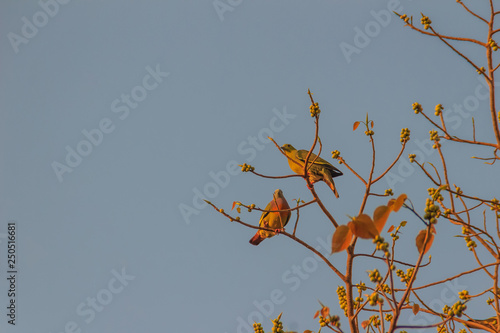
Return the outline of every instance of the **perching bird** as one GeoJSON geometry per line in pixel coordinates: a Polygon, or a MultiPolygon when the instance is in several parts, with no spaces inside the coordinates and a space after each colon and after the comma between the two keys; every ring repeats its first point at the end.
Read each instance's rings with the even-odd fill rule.
{"type": "MultiPolygon", "coordinates": [[[[291,213],[289,210],[290,208],[281,190],[277,189],[273,194],[273,198],[267,205],[264,210],[265,210],[262,214],[259,223],[259,227],[265,227],[275,229],[283,229],[290,219],[291,213]],[[275,212],[268,212],[275,210],[287,210],[289,211],[275,212]]],[[[257,245],[261,242],[266,238],[273,237],[276,233],[276,232],[265,230],[258,230],[255,235],[251,238],[249,242],[253,245],[257,245]]]]}
{"type": "Polygon", "coordinates": [[[469,322],[477,323],[483,325],[488,326],[494,329],[496,328],[497,324],[497,318],[495,317],[490,317],[490,318],[482,320],[469,320],[463,324],[466,326],[472,328],[478,328],[471,325],[470,326],[469,322]]]}
{"type": "MultiPolygon", "coordinates": [[[[333,178],[343,175],[343,173],[328,162],[312,153],[311,153],[308,160],[309,170],[308,168],[309,179],[312,185],[313,184],[319,181],[324,181],[332,190],[338,199],[339,196],[334,183],[333,178]]],[[[296,150],[291,144],[286,144],[281,147],[282,149],[288,157],[288,162],[292,171],[300,175],[304,175],[304,165],[308,152],[305,150],[296,150]]]]}

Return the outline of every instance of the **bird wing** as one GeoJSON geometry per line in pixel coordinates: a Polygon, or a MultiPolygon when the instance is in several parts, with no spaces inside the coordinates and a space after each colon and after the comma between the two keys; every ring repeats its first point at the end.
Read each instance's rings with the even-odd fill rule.
{"type": "MultiPolygon", "coordinates": [[[[320,157],[316,157],[318,156],[312,152],[311,154],[308,161],[309,163],[313,161],[314,161],[314,165],[324,167],[331,171],[332,178],[333,177],[335,177],[343,175],[343,173],[328,162],[320,157]]],[[[308,153],[308,151],[304,150],[298,150],[296,154],[297,158],[304,163],[308,153]]]]}
{"type": "Polygon", "coordinates": [[[268,211],[275,210],[277,210],[276,205],[273,198],[266,206],[264,210],[265,210],[262,214],[259,222],[259,226],[263,227],[264,225],[264,221],[269,222],[266,218],[272,213],[268,211]]]}

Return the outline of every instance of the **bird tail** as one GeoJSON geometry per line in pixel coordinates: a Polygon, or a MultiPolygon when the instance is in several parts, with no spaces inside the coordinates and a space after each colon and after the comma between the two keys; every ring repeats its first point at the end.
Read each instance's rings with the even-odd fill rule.
{"type": "Polygon", "coordinates": [[[332,178],[329,174],[325,173],[324,181],[331,189],[333,191],[336,198],[339,198],[339,195],[335,187],[335,186],[334,182],[332,178]]]}
{"type": "Polygon", "coordinates": [[[250,239],[249,243],[256,246],[260,244],[265,238],[261,237],[259,232],[258,232],[250,239]]]}

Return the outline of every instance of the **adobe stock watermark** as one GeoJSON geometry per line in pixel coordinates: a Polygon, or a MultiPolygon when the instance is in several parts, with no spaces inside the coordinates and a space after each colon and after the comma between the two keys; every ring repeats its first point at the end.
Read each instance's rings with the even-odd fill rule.
{"type": "Polygon", "coordinates": [[[110,305],[116,295],[120,294],[129,284],[129,282],[134,280],[135,276],[127,274],[123,267],[120,272],[115,269],[111,270],[112,278],[107,283],[104,288],[100,289],[96,294],[86,298],[85,300],[78,304],[75,311],[80,320],[76,321],[68,321],[64,326],[63,330],[56,332],[59,333],[81,333],[84,331],[82,327],[84,323],[87,325],[93,322],[98,314],[102,312],[106,307],[110,305]]]}
{"type": "MultiPolygon", "coordinates": [[[[454,279],[444,283],[444,287],[442,288],[440,294],[436,293],[436,298],[426,303],[429,307],[429,308],[438,313],[442,313],[442,309],[447,305],[451,306],[454,303],[460,300],[458,294],[460,292],[467,289],[467,286],[458,284],[458,279],[454,279]]],[[[422,311],[420,311],[415,315],[411,314],[409,318],[409,325],[416,326],[421,326],[432,325],[442,320],[439,317],[422,311]]],[[[428,332],[430,330],[427,328],[423,329],[415,330],[420,333],[428,332]]]]}
{"type": "MultiPolygon", "coordinates": [[[[84,158],[89,156],[95,148],[102,144],[104,138],[115,130],[116,126],[112,119],[105,117],[98,121],[97,126],[91,130],[83,129],[81,132],[84,138],[74,145],[74,149],[70,144],[65,146],[66,154],[64,161],[60,162],[54,160],[51,164],[51,166],[59,182],[63,182],[65,173],[70,173],[81,164],[84,158]]],[[[158,87],[170,73],[161,71],[159,63],[153,69],[150,65],[145,67],[146,73],[143,77],[140,85],[136,85],[131,89],[129,94],[123,93],[111,103],[110,108],[111,112],[117,115],[118,119],[122,121],[129,117],[131,110],[136,109],[139,105],[139,103],[145,100],[150,92],[158,88],[158,87]]]]}
{"type": "Polygon", "coordinates": [[[361,28],[356,25],[353,29],[355,33],[353,39],[353,43],[341,42],[339,45],[343,55],[348,64],[351,63],[353,54],[358,54],[371,43],[372,39],[376,38],[381,33],[382,29],[387,27],[393,20],[395,16],[394,11],[399,12],[403,10],[400,0],[389,0],[387,3],[386,8],[378,11],[370,10],[370,14],[374,19],[369,21],[361,28]]]}
{"type": "Polygon", "coordinates": [[[214,0],[212,4],[218,16],[220,21],[223,22],[225,18],[224,17],[225,13],[234,11],[236,7],[240,6],[243,1],[244,0],[214,0]]]}
{"type": "Polygon", "coordinates": [[[20,29],[20,34],[9,32],[7,36],[13,49],[16,54],[19,52],[19,48],[21,44],[28,44],[30,40],[36,36],[41,28],[45,27],[52,18],[58,14],[61,5],[67,5],[71,0],[39,0],[38,4],[41,9],[32,15],[31,19],[25,16],[21,17],[22,25],[20,29]]]}
{"type": "MultiPolygon", "coordinates": [[[[465,120],[470,119],[475,111],[477,111],[481,103],[489,99],[489,91],[486,82],[480,77],[478,77],[479,82],[475,88],[473,94],[467,95],[461,103],[455,104],[450,108],[444,105],[443,117],[445,121],[448,131],[451,129],[456,130],[462,126],[465,120]]],[[[415,144],[419,148],[413,150],[401,158],[392,171],[388,172],[384,178],[390,188],[395,189],[398,183],[403,183],[405,179],[413,175],[418,167],[410,163],[407,158],[408,154],[415,154],[418,162],[422,164],[437,151],[432,148],[433,143],[429,138],[422,140],[412,138],[409,142],[415,144]]],[[[500,82],[495,82],[495,84],[500,84],[500,82]]]]}
{"type": "Polygon", "coordinates": [[[226,163],[225,169],[215,172],[211,170],[208,174],[212,181],[209,181],[199,188],[195,186],[192,190],[193,196],[190,204],[182,203],[178,205],[179,210],[186,224],[190,224],[192,215],[199,215],[201,210],[205,209],[209,205],[203,200],[212,199],[218,196],[221,190],[228,186],[232,177],[242,173],[238,164],[248,163],[255,159],[259,151],[264,150],[271,141],[267,137],[273,137],[277,133],[282,132],[285,128],[297,115],[288,113],[285,106],[282,111],[275,108],[272,111],[274,115],[269,121],[268,126],[259,130],[255,136],[249,136],[238,144],[236,149],[239,155],[243,156],[243,160],[238,161],[234,160],[230,160],[226,163]]]}
{"type": "MultiPolygon", "coordinates": [[[[254,330],[252,326],[254,322],[260,323],[265,322],[265,317],[270,319],[279,314],[278,306],[284,304],[287,299],[286,294],[294,292],[298,290],[304,281],[308,280],[317,270],[320,263],[325,263],[319,256],[312,254],[303,259],[300,263],[292,265],[282,273],[281,278],[282,287],[274,289],[270,291],[268,299],[260,300],[254,300],[251,304],[256,308],[245,317],[239,316],[236,319],[237,324],[236,333],[253,333],[254,330]]],[[[316,239],[318,243],[314,248],[327,257],[332,249],[330,243],[332,235],[325,238],[317,237],[316,239]]]]}

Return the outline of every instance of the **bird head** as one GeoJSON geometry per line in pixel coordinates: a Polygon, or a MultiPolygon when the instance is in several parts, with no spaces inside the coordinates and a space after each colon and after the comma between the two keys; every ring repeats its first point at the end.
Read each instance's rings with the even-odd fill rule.
{"type": "Polygon", "coordinates": [[[281,146],[281,149],[286,152],[291,152],[296,150],[292,145],[288,144],[283,144],[285,145],[281,146]]]}
{"type": "Polygon", "coordinates": [[[281,197],[283,197],[283,193],[281,189],[276,189],[274,193],[274,197],[276,198],[281,197]]]}

